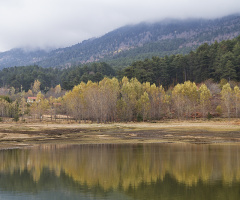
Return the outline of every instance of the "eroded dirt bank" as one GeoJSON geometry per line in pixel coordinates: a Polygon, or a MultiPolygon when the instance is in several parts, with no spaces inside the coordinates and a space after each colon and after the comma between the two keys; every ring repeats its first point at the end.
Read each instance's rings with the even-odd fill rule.
{"type": "Polygon", "coordinates": [[[233,120],[231,121],[211,122],[192,121],[147,123],[129,123],[99,124],[50,124],[38,123],[30,124],[12,123],[0,124],[0,149],[11,148],[17,148],[35,146],[42,144],[81,144],[128,143],[160,143],[164,142],[169,143],[175,143],[179,142],[190,143],[204,143],[208,144],[215,143],[225,143],[240,144],[240,120],[233,120]]]}

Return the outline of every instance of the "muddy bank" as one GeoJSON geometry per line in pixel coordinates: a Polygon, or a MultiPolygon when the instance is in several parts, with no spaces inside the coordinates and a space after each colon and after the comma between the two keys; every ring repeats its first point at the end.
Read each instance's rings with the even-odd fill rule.
{"type": "Polygon", "coordinates": [[[0,149],[28,147],[44,144],[90,144],[125,143],[175,143],[179,142],[186,143],[204,144],[225,143],[240,144],[240,120],[232,120],[234,121],[208,122],[198,122],[194,121],[190,122],[174,122],[152,123],[138,123],[94,124],[18,124],[16,123],[0,124],[0,149]]]}

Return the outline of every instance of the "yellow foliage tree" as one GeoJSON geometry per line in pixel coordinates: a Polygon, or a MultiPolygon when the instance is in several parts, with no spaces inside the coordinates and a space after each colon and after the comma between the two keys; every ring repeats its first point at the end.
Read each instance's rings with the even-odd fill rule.
{"type": "Polygon", "coordinates": [[[150,102],[149,97],[147,92],[145,91],[141,96],[137,103],[138,107],[138,111],[139,113],[142,117],[143,122],[145,120],[146,120],[149,115],[150,109],[150,102]]]}
{"type": "Polygon", "coordinates": [[[227,111],[227,115],[229,119],[230,118],[232,105],[232,100],[233,92],[229,83],[228,83],[224,85],[223,86],[221,92],[221,98],[224,105],[227,111]]]}
{"type": "Polygon", "coordinates": [[[119,94],[119,83],[117,79],[116,78],[110,79],[105,77],[102,81],[99,82],[100,97],[101,113],[101,121],[114,121],[116,117],[116,110],[117,102],[119,94]]]}
{"type": "Polygon", "coordinates": [[[238,117],[239,116],[239,112],[240,98],[240,90],[238,86],[235,86],[234,89],[234,101],[235,113],[235,117],[238,117]]]}
{"type": "Polygon", "coordinates": [[[66,105],[67,109],[73,117],[77,120],[79,120],[83,118],[85,109],[84,93],[86,88],[86,84],[83,82],[81,82],[81,83],[73,88],[72,91],[67,92],[64,97],[64,102],[66,102],[66,105]]]}
{"type": "Polygon", "coordinates": [[[165,105],[167,105],[165,101],[165,92],[162,86],[158,87],[154,84],[150,85],[150,83],[148,82],[144,83],[143,84],[143,91],[146,91],[148,95],[150,103],[150,114],[151,119],[155,119],[159,120],[162,116],[165,111],[167,110],[165,105]]]}
{"type": "Polygon", "coordinates": [[[33,86],[32,85],[32,90],[34,95],[38,94],[39,90],[40,92],[40,88],[41,82],[39,80],[35,80],[33,86]]]}
{"type": "Polygon", "coordinates": [[[186,109],[188,118],[190,116],[193,111],[196,120],[196,106],[198,102],[199,98],[198,97],[198,90],[196,84],[194,82],[186,81],[183,85],[183,91],[182,91],[185,98],[185,102],[187,103],[185,105],[186,109]]]}
{"type": "Polygon", "coordinates": [[[199,89],[200,100],[200,104],[202,112],[203,117],[207,116],[206,115],[206,110],[207,108],[210,104],[211,93],[210,91],[205,84],[202,84],[199,89]]]}
{"type": "Polygon", "coordinates": [[[121,91],[122,101],[124,101],[126,106],[126,111],[127,111],[125,116],[126,116],[127,121],[130,121],[137,117],[137,103],[142,94],[142,84],[135,78],[133,78],[129,81],[125,76],[122,80],[122,86],[121,91]]]}
{"type": "Polygon", "coordinates": [[[184,112],[185,100],[184,95],[183,84],[177,84],[174,88],[172,92],[172,96],[174,103],[175,108],[177,112],[177,115],[178,119],[182,117],[183,117],[184,112]]]}

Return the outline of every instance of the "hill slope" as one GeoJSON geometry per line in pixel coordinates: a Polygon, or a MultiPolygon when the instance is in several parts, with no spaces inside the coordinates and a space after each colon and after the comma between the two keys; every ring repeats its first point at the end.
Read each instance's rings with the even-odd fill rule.
{"type": "Polygon", "coordinates": [[[219,19],[211,20],[196,19],[192,20],[167,20],[156,23],[142,23],[137,25],[125,26],[108,33],[101,37],[87,40],[73,46],[54,50],[48,53],[43,51],[27,52],[20,49],[16,49],[6,52],[0,54],[0,68],[33,64],[37,64],[44,67],[68,66],[95,61],[103,61],[111,63],[114,66],[120,65],[125,66],[133,62],[132,61],[154,56],[162,56],[177,53],[187,53],[203,43],[213,43],[215,40],[220,41],[234,38],[240,34],[240,14],[219,19]]]}
{"type": "Polygon", "coordinates": [[[34,65],[35,66],[11,67],[0,70],[0,87],[6,87],[1,89],[6,92],[6,88],[14,87],[17,92],[23,90],[27,91],[33,86],[34,81],[38,79],[41,83],[41,90],[45,92],[49,91],[51,87],[61,84],[62,88],[66,90],[70,90],[81,82],[87,83],[90,79],[93,82],[99,82],[105,77],[112,77],[116,76],[120,81],[125,76],[129,78],[136,78],[142,83],[147,82],[154,83],[157,85],[162,85],[166,88],[189,80],[198,83],[206,81],[210,83],[213,81],[224,83],[225,82],[230,81],[233,86],[240,83],[234,81],[240,81],[240,36],[231,40],[226,40],[209,45],[205,43],[198,47],[195,51],[185,55],[176,55],[166,56],[161,58],[157,57],[153,57],[150,59],[141,60],[134,62],[128,67],[126,67],[122,70],[115,70],[109,65],[103,62],[97,62],[82,66],[77,66],[65,69],[53,68],[45,68],[34,65]]]}

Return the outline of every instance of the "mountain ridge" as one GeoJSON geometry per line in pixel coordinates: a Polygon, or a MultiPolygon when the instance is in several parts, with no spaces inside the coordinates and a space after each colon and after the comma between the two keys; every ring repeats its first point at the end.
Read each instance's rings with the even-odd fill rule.
{"type": "Polygon", "coordinates": [[[202,19],[195,19],[179,20],[169,19],[158,22],[152,23],[143,22],[136,25],[127,25],[114,30],[98,38],[91,38],[80,43],[68,47],[56,49],[49,52],[43,50],[31,51],[25,51],[22,49],[13,49],[9,51],[0,53],[0,69],[13,66],[22,66],[36,64],[45,67],[69,67],[75,65],[83,64],[91,62],[101,61],[110,62],[113,66],[122,65],[127,65],[137,59],[143,59],[155,56],[162,56],[177,53],[185,54],[189,52],[204,43],[210,44],[219,41],[230,39],[237,37],[240,33],[240,15],[232,15],[229,16],[212,20],[202,19]]]}

